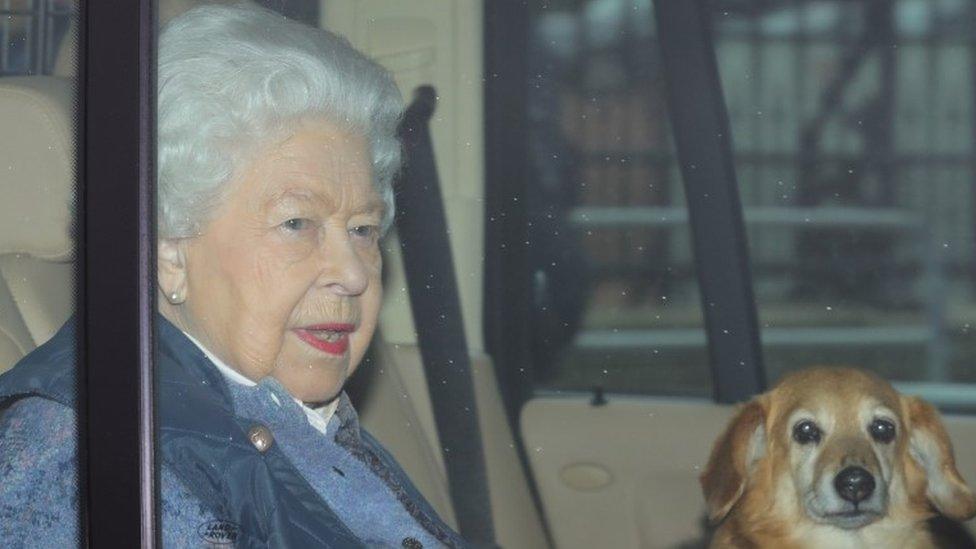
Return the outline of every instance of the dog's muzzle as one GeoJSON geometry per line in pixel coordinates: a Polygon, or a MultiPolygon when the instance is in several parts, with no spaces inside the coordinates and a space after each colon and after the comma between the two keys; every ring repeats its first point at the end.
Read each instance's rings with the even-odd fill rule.
{"type": "Polygon", "coordinates": [[[884,484],[878,485],[879,481],[871,471],[858,465],[852,465],[844,468],[834,475],[822,477],[805,503],[809,515],[817,522],[827,524],[844,529],[857,529],[876,521],[884,515],[886,507],[886,492],[884,484]]]}

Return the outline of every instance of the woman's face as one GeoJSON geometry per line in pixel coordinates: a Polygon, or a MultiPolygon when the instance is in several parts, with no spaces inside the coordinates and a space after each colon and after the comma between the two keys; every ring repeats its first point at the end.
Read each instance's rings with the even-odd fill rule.
{"type": "Polygon", "coordinates": [[[163,313],[230,366],[254,381],[272,375],[294,396],[312,404],[333,399],[363,357],[376,325],[381,299],[381,257],[378,240],[384,204],[372,184],[371,164],[366,139],[340,130],[323,119],[303,122],[285,141],[258,150],[250,164],[230,181],[226,198],[200,236],[160,243],[160,286],[165,295],[183,292],[178,304],[164,303],[163,313]]]}

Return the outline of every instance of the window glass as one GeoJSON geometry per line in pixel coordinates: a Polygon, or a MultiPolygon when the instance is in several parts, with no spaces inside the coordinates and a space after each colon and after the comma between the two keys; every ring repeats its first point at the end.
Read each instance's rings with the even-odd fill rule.
{"type": "Polygon", "coordinates": [[[75,84],[77,11],[75,2],[64,0],[0,0],[0,539],[3,546],[30,546],[44,543],[68,548],[80,544],[77,444],[76,416],[70,402],[54,398],[61,390],[73,395],[75,332],[63,328],[75,309],[74,238],[76,176],[75,169],[77,105],[75,84]],[[35,376],[41,367],[65,376],[35,376]]]}
{"type": "Polygon", "coordinates": [[[60,64],[74,65],[73,56],[70,51],[62,51],[63,48],[73,47],[73,38],[65,39],[76,18],[75,2],[71,0],[2,0],[0,4],[0,76],[23,75],[37,75],[58,73],[56,66],[60,64]]]}
{"type": "MultiPolygon", "coordinates": [[[[318,1],[300,2],[192,2],[162,11],[157,54],[157,126],[156,403],[160,525],[162,545],[180,547],[245,543],[263,546],[408,546],[461,545],[451,527],[400,488],[410,482],[378,441],[360,431],[356,405],[347,394],[348,379],[362,368],[378,323],[383,292],[382,238],[393,222],[393,176],[400,171],[401,147],[398,131],[405,105],[390,71],[354,45],[355,27],[343,26],[350,40],[320,27],[318,1]]],[[[358,4],[345,4],[353,14],[358,4]]]]}
{"type": "MultiPolygon", "coordinates": [[[[974,315],[974,266],[973,121],[973,6],[972,2],[899,0],[890,2],[772,2],[747,7],[735,1],[714,4],[715,47],[734,138],[736,167],[744,207],[768,378],[774,381],[788,371],[816,364],[843,364],[871,369],[896,382],[976,383],[976,350],[971,343],[974,315]]],[[[914,385],[934,401],[949,404],[951,385],[914,385]]]]}
{"type": "Polygon", "coordinates": [[[539,383],[546,388],[585,389],[598,386],[613,391],[697,395],[711,395],[711,385],[682,184],[671,142],[662,69],[650,1],[599,0],[584,2],[536,3],[531,14],[527,78],[530,177],[527,190],[529,270],[533,292],[533,361],[539,383]]]}

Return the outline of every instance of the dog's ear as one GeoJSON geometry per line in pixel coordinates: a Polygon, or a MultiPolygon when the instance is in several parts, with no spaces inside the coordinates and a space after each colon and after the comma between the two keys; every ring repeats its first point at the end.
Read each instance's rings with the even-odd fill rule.
{"type": "Polygon", "coordinates": [[[935,408],[921,399],[914,397],[902,396],[902,406],[908,419],[909,439],[909,454],[926,474],[926,497],[944,516],[963,521],[976,516],[976,499],[956,468],[952,444],[935,408]]]}
{"type": "Polygon", "coordinates": [[[741,408],[715,443],[705,470],[700,479],[708,510],[709,519],[716,523],[725,517],[744,492],[751,471],[756,462],[764,455],[766,443],[765,430],[765,411],[759,400],[753,400],[741,408]]]}

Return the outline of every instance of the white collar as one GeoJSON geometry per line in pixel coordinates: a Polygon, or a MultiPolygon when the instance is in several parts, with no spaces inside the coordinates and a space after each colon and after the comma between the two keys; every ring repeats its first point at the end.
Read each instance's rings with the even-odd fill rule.
{"type": "MultiPolygon", "coordinates": [[[[307,417],[310,424],[321,433],[325,434],[328,423],[334,414],[340,398],[333,399],[329,404],[313,409],[298,399],[293,397],[296,403],[300,406],[307,417]]],[[[236,383],[248,386],[255,386],[256,382],[249,379],[239,372],[230,367],[212,353],[191,335],[184,331],[184,335],[199,348],[225,378],[236,383]]],[[[272,393],[271,395],[275,402],[280,405],[277,396],[272,393]]]]}

